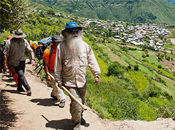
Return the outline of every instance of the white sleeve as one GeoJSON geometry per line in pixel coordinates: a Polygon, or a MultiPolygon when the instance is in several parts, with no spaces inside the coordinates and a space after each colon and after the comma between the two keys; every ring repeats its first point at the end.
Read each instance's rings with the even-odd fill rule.
{"type": "Polygon", "coordinates": [[[29,42],[25,39],[24,38],[25,42],[25,43],[27,50],[31,52],[32,51],[33,53],[33,50],[30,45],[29,42]]]}
{"type": "Polygon", "coordinates": [[[62,82],[61,77],[62,66],[61,57],[60,45],[58,45],[56,51],[55,63],[54,68],[54,76],[56,81],[60,83],[62,82]]]}
{"type": "Polygon", "coordinates": [[[89,45],[88,52],[88,64],[92,73],[94,76],[95,78],[95,76],[99,76],[101,73],[100,69],[94,54],[92,49],[89,45]]]}

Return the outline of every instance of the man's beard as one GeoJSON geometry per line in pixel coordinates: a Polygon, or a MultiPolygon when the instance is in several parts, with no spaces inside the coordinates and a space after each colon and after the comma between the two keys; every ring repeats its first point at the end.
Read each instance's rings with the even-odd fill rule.
{"type": "Polygon", "coordinates": [[[78,55],[82,53],[81,52],[83,46],[83,42],[81,34],[79,32],[75,37],[71,34],[67,33],[65,38],[64,38],[66,46],[68,49],[70,54],[76,56],[74,55],[78,55]]]}

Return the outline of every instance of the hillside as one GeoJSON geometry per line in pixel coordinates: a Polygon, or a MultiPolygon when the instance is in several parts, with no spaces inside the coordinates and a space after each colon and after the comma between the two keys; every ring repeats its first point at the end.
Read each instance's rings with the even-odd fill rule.
{"type": "MultiPolygon", "coordinates": [[[[152,24],[133,24],[124,22],[120,22],[97,20],[92,20],[85,18],[75,17],[71,15],[64,15],[59,12],[55,15],[50,9],[49,14],[36,9],[29,15],[28,20],[21,28],[27,36],[26,39],[35,41],[39,41],[43,38],[56,34],[60,34],[66,23],[70,21],[76,22],[79,25],[85,26],[84,27],[82,32],[84,41],[92,47],[101,69],[100,83],[98,85],[94,85],[93,78],[89,69],[87,75],[87,89],[86,100],[88,106],[96,111],[101,118],[113,120],[143,120],[152,121],[158,118],[170,118],[175,119],[175,68],[174,70],[175,62],[174,56],[175,52],[175,44],[170,41],[174,41],[175,35],[175,30],[172,25],[170,27],[162,25],[152,24]],[[171,30],[171,33],[167,30],[171,30]],[[139,43],[141,45],[135,45],[139,43]]],[[[1,34],[0,39],[1,42],[11,33],[7,30],[1,34]]],[[[36,69],[42,81],[46,77],[43,69],[39,72],[40,68],[36,69]]],[[[48,96],[43,93],[43,97],[48,96]]]]}
{"type": "MultiPolygon", "coordinates": [[[[25,75],[32,89],[32,96],[26,96],[25,93],[19,93],[16,91],[16,87],[15,83],[10,80],[7,74],[0,73],[0,103],[1,107],[0,112],[0,129],[3,130],[61,130],[72,130],[73,124],[71,120],[71,116],[69,112],[70,102],[70,98],[66,95],[66,104],[64,108],[59,108],[58,103],[52,99],[50,97],[51,88],[47,87],[47,85],[43,82],[33,73],[33,69],[31,65],[27,64],[26,67],[26,71],[25,75]],[[5,96],[7,98],[1,98],[5,96]],[[7,111],[8,109],[11,111],[7,111]]],[[[81,130],[129,130],[173,130],[175,127],[175,122],[171,119],[164,119],[160,118],[155,121],[150,122],[146,121],[135,121],[131,120],[119,121],[113,121],[99,118],[96,112],[88,107],[88,108],[84,113],[84,117],[87,122],[87,126],[81,126],[81,130]]]]}
{"type": "Polygon", "coordinates": [[[79,16],[90,18],[93,18],[107,20],[112,20],[125,21],[135,23],[160,23],[175,24],[175,5],[171,3],[164,0],[78,0],[80,1],[74,0],[56,0],[58,1],[52,0],[32,0],[32,1],[48,6],[53,9],[56,10],[62,11],[79,16]]]}

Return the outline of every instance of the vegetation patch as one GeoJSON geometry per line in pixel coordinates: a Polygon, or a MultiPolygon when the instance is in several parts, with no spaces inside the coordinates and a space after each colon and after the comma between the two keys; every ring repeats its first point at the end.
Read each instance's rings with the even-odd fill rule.
{"type": "Polygon", "coordinates": [[[131,79],[131,81],[134,85],[139,93],[140,93],[146,89],[149,85],[149,82],[142,72],[136,71],[129,71],[125,73],[125,78],[128,78],[130,81],[131,79]]]}

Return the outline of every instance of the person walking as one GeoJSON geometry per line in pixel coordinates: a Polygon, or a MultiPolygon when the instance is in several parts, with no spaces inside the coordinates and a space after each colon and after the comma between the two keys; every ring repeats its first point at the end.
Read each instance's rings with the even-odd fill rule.
{"type": "MultiPolygon", "coordinates": [[[[82,27],[78,27],[76,23],[72,22],[68,22],[66,25],[64,30],[62,30],[63,40],[63,42],[57,47],[55,63],[54,72],[55,70],[55,75],[54,75],[56,80],[59,84],[60,88],[63,85],[70,91],[73,96],[77,98],[80,102],[84,104],[85,103],[86,83],[86,70],[87,66],[89,66],[93,75],[94,75],[94,82],[97,84],[99,81],[99,76],[101,72],[98,64],[93,52],[92,48],[86,43],[82,40],[82,36],[80,32],[82,29],[82,27]]],[[[80,125],[85,125],[86,123],[85,119],[83,117],[83,110],[79,104],[72,99],[71,98],[70,111],[74,125],[74,130],[80,130],[80,125]]]]}
{"type": "Polygon", "coordinates": [[[14,32],[13,33],[13,38],[7,41],[6,45],[5,46],[4,52],[5,62],[5,66],[7,69],[7,64],[15,70],[18,75],[18,84],[17,91],[22,92],[24,92],[24,88],[23,90],[22,85],[23,85],[27,92],[27,96],[31,96],[31,88],[28,83],[24,75],[25,69],[25,48],[29,51],[30,51],[32,58],[32,62],[31,62],[34,67],[35,61],[34,55],[33,51],[30,46],[26,39],[23,39],[27,36],[23,33],[23,31],[19,29],[14,32]]]}
{"type": "Polygon", "coordinates": [[[3,54],[5,46],[7,41],[11,39],[12,37],[13,36],[8,36],[6,40],[4,40],[4,43],[0,45],[1,47],[0,46],[1,50],[0,48],[1,52],[0,51],[1,55],[0,57],[1,61],[1,67],[3,68],[1,68],[5,74],[6,70],[4,64],[4,52],[3,54]]]}
{"type": "Polygon", "coordinates": [[[55,81],[55,80],[51,78],[48,74],[48,71],[53,77],[54,73],[54,69],[55,59],[56,53],[56,49],[58,45],[62,40],[61,39],[58,35],[53,35],[52,40],[52,41],[51,45],[47,48],[45,50],[43,54],[44,68],[45,66],[46,78],[47,84],[48,86],[53,88],[51,93],[51,97],[55,99],[56,100],[60,101],[59,106],[61,108],[63,108],[65,105],[65,96],[63,91],[59,86],[58,88],[58,84],[55,81]]]}
{"type": "Polygon", "coordinates": [[[4,65],[4,61],[3,48],[3,44],[0,43],[0,73],[5,72],[4,65]]]}

